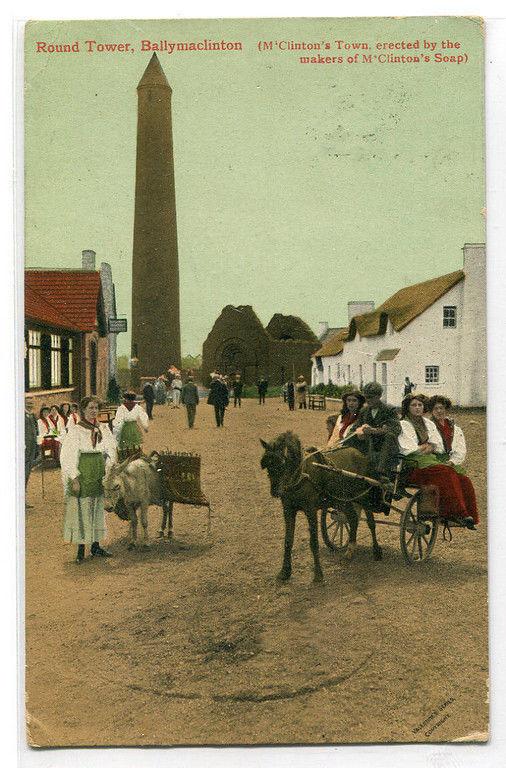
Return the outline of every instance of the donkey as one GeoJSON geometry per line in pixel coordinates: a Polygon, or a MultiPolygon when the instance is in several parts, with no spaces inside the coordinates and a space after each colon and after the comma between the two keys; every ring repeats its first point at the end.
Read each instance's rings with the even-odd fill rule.
{"type": "Polygon", "coordinates": [[[116,512],[121,518],[130,520],[130,538],[128,549],[134,549],[137,543],[138,509],[140,509],[140,518],[143,529],[143,549],[149,548],[148,537],[148,523],[147,512],[150,505],[163,506],[163,516],[162,521],[169,517],[169,539],[172,535],[172,502],[164,502],[160,476],[156,469],[156,459],[158,455],[155,451],[151,457],[133,459],[129,458],[117,465],[113,465],[103,482],[106,499],[104,508],[116,512]]]}
{"type": "MultiPolygon", "coordinates": [[[[346,514],[350,525],[350,541],[346,554],[350,560],[355,551],[359,516],[355,501],[361,500],[372,536],[374,560],[382,559],[382,550],[376,538],[373,512],[366,506],[371,487],[362,480],[346,477],[320,468],[313,463],[326,463],[322,453],[314,453],[304,458],[299,438],[291,432],[285,432],[270,443],[260,439],[264,452],[260,466],[268,472],[271,496],[281,499],[285,522],[285,535],[283,564],[278,578],[283,581],[291,577],[291,556],[293,545],[296,515],[298,511],[303,511],[307,517],[310,535],[310,546],[314,561],[314,582],[322,581],[323,577],[319,556],[317,513],[322,508],[337,506],[346,514]]],[[[331,465],[362,475],[367,472],[368,458],[353,448],[343,448],[333,452],[331,465]]]]}

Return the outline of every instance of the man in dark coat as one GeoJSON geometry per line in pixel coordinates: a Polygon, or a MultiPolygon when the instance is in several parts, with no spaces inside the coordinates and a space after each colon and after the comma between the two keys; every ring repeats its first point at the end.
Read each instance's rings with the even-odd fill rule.
{"type": "Polygon", "coordinates": [[[291,379],[286,386],[286,399],[288,404],[289,410],[293,411],[295,408],[295,384],[291,379]]]}
{"type": "Polygon", "coordinates": [[[37,464],[40,456],[40,449],[37,441],[38,433],[37,420],[33,413],[34,402],[32,397],[26,397],[25,400],[25,490],[27,485],[32,468],[37,464]]]}
{"type": "Polygon", "coordinates": [[[265,404],[265,397],[267,392],[268,386],[268,381],[263,377],[257,384],[259,399],[259,404],[265,404]]]}
{"type": "Polygon", "coordinates": [[[389,481],[391,473],[395,467],[399,453],[398,438],[401,432],[401,427],[399,417],[395,408],[380,401],[383,390],[380,384],[376,382],[370,382],[364,386],[363,391],[366,401],[365,405],[360,411],[357,419],[352,428],[354,437],[350,438],[349,445],[358,448],[363,454],[368,454],[371,467],[382,481],[389,481]]]}
{"type": "Polygon", "coordinates": [[[239,375],[237,375],[234,380],[232,386],[234,397],[234,407],[238,406],[241,407],[241,400],[243,387],[243,383],[241,380],[239,375]]]}
{"type": "Polygon", "coordinates": [[[144,384],[143,390],[143,396],[146,406],[146,411],[149,419],[152,420],[153,418],[152,414],[153,410],[153,406],[155,398],[153,385],[149,381],[144,384]]]}
{"type": "Polygon", "coordinates": [[[199,402],[198,388],[195,384],[192,376],[188,376],[187,382],[182,386],[181,397],[183,405],[185,405],[187,413],[188,423],[189,429],[193,428],[195,419],[197,406],[199,402]]]}
{"type": "Polygon", "coordinates": [[[215,376],[211,382],[209,390],[208,403],[214,406],[216,423],[217,427],[223,426],[224,416],[225,410],[229,403],[229,397],[227,387],[220,376],[215,376]]]}

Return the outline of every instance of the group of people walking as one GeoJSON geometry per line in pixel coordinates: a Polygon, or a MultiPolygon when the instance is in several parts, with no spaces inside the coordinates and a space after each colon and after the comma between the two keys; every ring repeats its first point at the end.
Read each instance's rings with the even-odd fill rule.
{"type": "Polygon", "coordinates": [[[382,388],[376,381],[365,385],[362,392],[356,391],[345,393],[342,397],[342,410],[338,417],[332,416],[326,421],[330,437],[325,450],[332,450],[345,444],[369,454],[370,464],[380,480],[388,486],[392,479],[392,473],[402,455],[406,472],[405,482],[421,486],[432,485],[438,489],[440,517],[456,519],[470,529],[475,529],[479,519],[474,488],[462,465],[466,457],[466,445],[463,432],[450,416],[451,400],[439,394],[430,398],[422,394],[407,394],[402,401],[400,417],[395,407],[381,402],[382,388]]]}

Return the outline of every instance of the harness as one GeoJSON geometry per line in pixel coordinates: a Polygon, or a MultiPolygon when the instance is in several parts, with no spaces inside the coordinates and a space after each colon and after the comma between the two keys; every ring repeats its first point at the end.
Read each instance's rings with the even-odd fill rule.
{"type": "MultiPolygon", "coordinates": [[[[318,454],[322,457],[325,464],[324,454],[332,451],[326,451],[316,450],[306,454],[287,481],[284,485],[285,492],[290,492],[295,491],[299,488],[303,481],[307,480],[320,494],[321,492],[317,485],[308,473],[301,471],[306,460],[318,454]]],[[[332,501],[351,503],[357,501],[370,493],[371,488],[369,487],[352,497],[342,496],[344,497],[333,496],[332,501]]],[[[333,451],[338,449],[334,448],[333,451]]]]}

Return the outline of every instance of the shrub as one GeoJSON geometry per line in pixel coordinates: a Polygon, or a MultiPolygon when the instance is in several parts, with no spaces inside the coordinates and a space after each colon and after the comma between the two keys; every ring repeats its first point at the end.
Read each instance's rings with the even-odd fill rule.
{"type": "Polygon", "coordinates": [[[352,391],[358,389],[354,384],[337,385],[330,382],[326,384],[321,383],[315,386],[310,388],[310,392],[313,394],[325,395],[327,397],[341,398],[343,393],[352,391]]]}
{"type": "MultiPolygon", "coordinates": [[[[242,398],[258,398],[258,389],[256,385],[247,385],[243,387],[242,394],[242,398]]],[[[272,397],[282,397],[282,386],[273,386],[268,388],[266,395],[267,398],[272,397]]]]}

